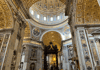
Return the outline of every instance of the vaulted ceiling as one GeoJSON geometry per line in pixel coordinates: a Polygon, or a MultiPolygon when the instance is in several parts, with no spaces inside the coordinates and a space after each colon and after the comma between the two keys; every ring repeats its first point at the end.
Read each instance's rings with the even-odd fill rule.
{"type": "Polygon", "coordinates": [[[12,12],[10,8],[6,3],[4,0],[0,0],[0,29],[12,28],[13,26],[13,19],[12,12]]]}

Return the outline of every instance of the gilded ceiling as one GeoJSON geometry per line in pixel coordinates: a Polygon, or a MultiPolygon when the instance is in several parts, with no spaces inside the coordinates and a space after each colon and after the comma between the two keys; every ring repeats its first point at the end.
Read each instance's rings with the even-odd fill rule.
{"type": "Polygon", "coordinates": [[[97,0],[78,0],[77,2],[76,15],[76,24],[99,24],[100,22],[100,8],[98,3],[97,0]]]}
{"type": "Polygon", "coordinates": [[[11,10],[4,0],[0,0],[0,29],[11,28],[13,27],[13,18],[11,10]]]}

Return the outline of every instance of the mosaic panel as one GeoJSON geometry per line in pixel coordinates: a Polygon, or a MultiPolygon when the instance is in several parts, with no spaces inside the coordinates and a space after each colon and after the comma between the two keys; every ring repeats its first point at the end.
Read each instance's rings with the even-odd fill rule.
{"type": "Polygon", "coordinates": [[[38,37],[41,33],[40,29],[38,28],[34,28],[32,32],[33,34],[33,36],[38,37]]]}

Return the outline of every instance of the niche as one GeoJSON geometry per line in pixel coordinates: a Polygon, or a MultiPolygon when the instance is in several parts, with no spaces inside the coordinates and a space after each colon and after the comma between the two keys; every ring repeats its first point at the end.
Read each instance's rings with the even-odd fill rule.
{"type": "Polygon", "coordinates": [[[30,66],[30,70],[35,70],[35,63],[31,63],[30,66]]]}

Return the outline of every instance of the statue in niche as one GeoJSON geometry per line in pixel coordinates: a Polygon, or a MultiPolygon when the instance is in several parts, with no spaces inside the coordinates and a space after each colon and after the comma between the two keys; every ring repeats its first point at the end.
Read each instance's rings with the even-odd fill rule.
{"type": "Polygon", "coordinates": [[[11,70],[15,70],[16,58],[16,49],[15,51],[14,49],[13,54],[11,65],[11,70]]]}
{"type": "Polygon", "coordinates": [[[26,47],[23,47],[23,54],[25,54],[25,51],[26,47]]]}
{"type": "Polygon", "coordinates": [[[30,70],[35,70],[35,63],[31,63],[30,66],[30,70]]]}
{"type": "Polygon", "coordinates": [[[71,69],[72,70],[76,70],[75,63],[73,62],[70,63],[71,69]]]}
{"type": "Polygon", "coordinates": [[[36,58],[37,50],[32,49],[31,52],[31,59],[36,58]]]}
{"type": "Polygon", "coordinates": [[[5,39],[8,39],[9,38],[9,34],[8,33],[5,37],[5,39]]]}
{"type": "Polygon", "coordinates": [[[70,49],[70,54],[72,58],[73,56],[73,49],[70,49]]]}
{"type": "Polygon", "coordinates": [[[73,49],[69,49],[68,52],[69,52],[69,56],[72,57],[73,57],[73,49]]]}

